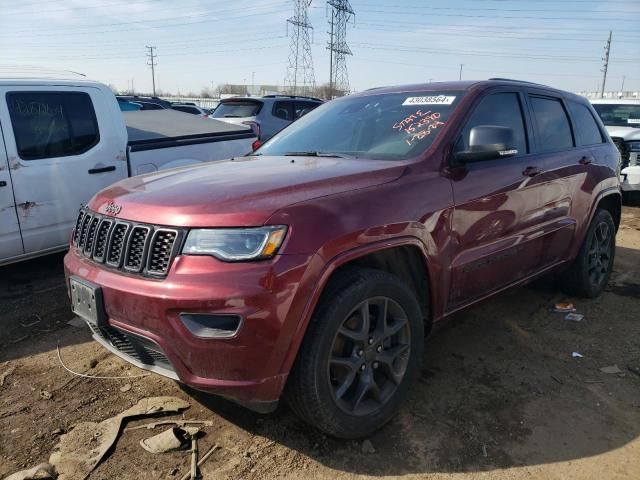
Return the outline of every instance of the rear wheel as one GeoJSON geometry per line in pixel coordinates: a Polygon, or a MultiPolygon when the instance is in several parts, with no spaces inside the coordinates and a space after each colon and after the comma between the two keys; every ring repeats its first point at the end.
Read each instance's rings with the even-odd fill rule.
{"type": "Polygon", "coordinates": [[[293,410],[302,418],[329,434],[344,438],[354,438],[366,435],[379,428],[395,414],[416,377],[422,357],[423,339],[423,321],[420,307],[413,292],[398,278],[383,271],[364,269],[354,269],[343,273],[333,280],[323,295],[307,332],[288,382],[286,396],[293,410]]]}
{"type": "Polygon", "coordinates": [[[589,298],[597,297],[607,285],[613,266],[615,251],[615,236],[616,232],[614,219],[608,210],[598,209],[589,227],[580,251],[573,264],[565,274],[565,286],[570,293],[589,298]]]}

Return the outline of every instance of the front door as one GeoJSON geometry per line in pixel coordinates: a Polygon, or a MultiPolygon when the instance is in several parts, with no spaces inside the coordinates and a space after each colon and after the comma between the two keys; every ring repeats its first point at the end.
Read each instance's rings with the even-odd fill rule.
{"type": "Polygon", "coordinates": [[[24,252],[15,205],[12,186],[11,178],[2,136],[0,124],[0,264],[12,257],[18,256],[24,252]]]}
{"type": "Polygon", "coordinates": [[[112,106],[108,103],[102,90],[91,87],[55,87],[9,86],[0,89],[4,101],[0,102],[1,118],[10,118],[10,123],[3,126],[9,166],[11,170],[17,212],[25,253],[34,253],[62,247],[68,244],[70,232],[80,206],[103,188],[126,176],[126,164],[122,161],[124,145],[117,144],[125,139],[116,138],[112,106]]]}
{"type": "Polygon", "coordinates": [[[511,128],[515,136],[515,146],[519,153],[508,158],[470,163],[454,169],[452,184],[455,203],[452,224],[456,252],[451,265],[452,281],[448,304],[450,310],[455,309],[527,276],[536,270],[541,252],[542,191],[545,185],[538,181],[538,175],[544,171],[543,157],[531,154],[530,141],[531,137],[525,100],[519,91],[500,90],[489,94],[480,100],[467,121],[455,146],[455,150],[467,150],[470,131],[475,126],[492,125],[511,128]]]}

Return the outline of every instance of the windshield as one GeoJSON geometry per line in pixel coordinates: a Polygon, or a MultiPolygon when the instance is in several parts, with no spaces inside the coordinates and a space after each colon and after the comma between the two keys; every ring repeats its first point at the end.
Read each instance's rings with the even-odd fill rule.
{"type": "Polygon", "coordinates": [[[593,104],[593,106],[606,126],[625,126],[637,128],[640,128],[640,104],[593,104]]]}
{"type": "Polygon", "coordinates": [[[211,116],[214,118],[238,118],[251,117],[257,115],[262,105],[261,102],[236,101],[232,102],[226,102],[220,103],[211,116]]]}
{"type": "Polygon", "coordinates": [[[258,154],[270,155],[305,154],[351,156],[385,160],[402,160],[416,156],[423,152],[435,141],[464,92],[407,92],[399,93],[346,97],[326,103],[295,122],[268,141],[258,150],[258,154]]]}

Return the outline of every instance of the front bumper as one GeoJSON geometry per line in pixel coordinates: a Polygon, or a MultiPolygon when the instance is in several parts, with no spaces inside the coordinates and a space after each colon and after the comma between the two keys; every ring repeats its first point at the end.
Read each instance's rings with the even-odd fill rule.
{"type": "Polygon", "coordinates": [[[624,168],[621,172],[620,180],[621,190],[624,191],[640,191],[640,165],[638,166],[632,166],[624,168]]]}
{"type": "Polygon", "coordinates": [[[108,323],[101,329],[91,326],[95,339],[115,354],[138,366],[177,380],[193,388],[227,397],[258,410],[265,410],[260,407],[277,401],[286,381],[287,373],[282,371],[284,359],[292,342],[291,336],[312,284],[304,279],[312,255],[279,255],[267,262],[225,263],[208,256],[178,256],[174,261],[166,278],[158,280],[112,270],[79,255],[73,246],[65,258],[65,274],[77,276],[101,287],[108,323]],[[194,336],[180,319],[180,313],[203,313],[241,316],[242,324],[236,335],[230,338],[202,338],[194,336]]]}

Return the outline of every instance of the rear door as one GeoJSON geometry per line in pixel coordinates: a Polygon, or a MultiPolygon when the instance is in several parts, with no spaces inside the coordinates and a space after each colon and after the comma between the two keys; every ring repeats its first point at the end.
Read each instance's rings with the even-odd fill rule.
{"type": "MultiPolygon", "coordinates": [[[[561,97],[548,92],[535,89],[528,89],[528,97],[535,133],[535,149],[538,155],[543,156],[545,160],[545,171],[538,179],[547,186],[541,191],[543,207],[544,237],[541,261],[543,266],[555,264],[565,259],[569,252],[575,233],[578,218],[582,218],[588,212],[582,211],[582,206],[591,205],[591,191],[594,185],[589,185],[588,172],[593,166],[593,153],[590,145],[580,145],[580,139],[589,132],[579,132],[570,120],[569,107],[566,101],[561,97]]],[[[576,115],[583,113],[576,109],[576,115]]]]}
{"type": "Polygon", "coordinates": [[[1,132],[1,124],[0,127],[0,264],[7,259],[24,253],[13,193],[11,178],[5,149],[1,132]]]}
{"type": "Polygon", "coordinates": [[[126,167],[124,128],[115,100],[96,87],[34,86],[7,86],[0,89],[1,97],[7,101],[0,102],[1,118],[11,119],[3,128],[17,211],[25,253],[39,252],[64,246],[68,243],[69,234],[80,206],[85,203],[99,190],[127,176],[126,167]]]}
{"type": "Polygon", "coordinates": [[[455,204],[452,225],[457,252],[451,264],[452,280],[449,299],[449,310],[453,310],[528,276],[537,270],[542,247],[541,230],[542,190],[544,186],[537,178],[544,169],[544,160],[532,153],[531,139],[532,134],[524,96],[518,89],[497,89],[484,96],[473,108],[456,143],[455,150],[467,150],[470,131],[474,126],[491,125],[511,128],[514,132],[517,154],[511,157],[470,163],[457,168],[452,183],[455,204]]]}

